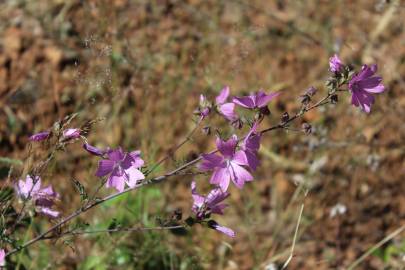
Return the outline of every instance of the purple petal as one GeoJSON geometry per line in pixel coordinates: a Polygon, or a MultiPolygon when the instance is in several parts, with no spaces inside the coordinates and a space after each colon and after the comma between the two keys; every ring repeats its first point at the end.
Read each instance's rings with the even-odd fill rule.
{"type": "Polygon", "coordinates": [[[231,229],[227,227],[221,226],[219,224],[215,224],[214,226],[213,224],[213,228],[218,231],[225,234],[226,235],[233,238],[236,236],[235,232],[231,229]]]}
{"type": "Polygon", "coordinates": [[[212,208],[219,203],[226,199],[230,195],[228,192],[224,192],[222,189],[218,188],[215,188],[209,192],[205,199],[205,201],[210,208],[212,208]]]}
{"type": "Polygon", "coordinates": [[[231,161],[230,168],[231,173],[232,171],[231,178],[234,183],[239,189],[243,188],[244,183],[248,181],[252,181],[253,180],[253,176],[245,169],[237,164],[231,161]]]}
{"type": "Polygon", "coordinates": [[[229,171],[228,168],[220,168],[216,169],[211,177],[210,182],[212,184],[218,185],[224,192],[228,189],[230,181],[231,176],[229,171]]]}
{"type": "Polygon", "coordinates": [[[199,210],[197,209],[199,208],[204,204],[205,198],[198,193],[196,189],[196,185],[195,181],[192,181],[191,185],[191,189],[192,197],[194,202],[193,203],[193,209],[199,210]]]}
{"type": "Polygon", "coordinates": [[[46,215],[52,218],[56,218],[61,214],[58,211],[50,209],[51,208],[43,207],[39,207],[38,206],[37,211],[46,215]]]}
{"type": "Polygon", "coordinates": [[[83,148],[88,152],[91,154],[98,156],[103,156],[105,153],[106,152],[96,147],[90,145],[86,143],[84,145],[83,143],[83,148]]]}
{"type": "Polygon", "coordinates": [[[74,139],[80,137],[80,130],[75,128],[70,128],[63,131],[63,137],[66,139],[74,139]]]}
{"type": "Polygon", "coordinates": [[[46,131],[42,132],[40,132],[33,135],[29,137],[29,140],[32,141],[42,141],[46,139],[47,139],[50,134],[50,132],[46,131]]]}
{"type": "Polygon", "coordinates": [[[118,162],[123,160],[125,156],[125,154],[120,147],[116,149],[108,151],[107,156],[108,154],[109,159],[113,161],[118,162]]]}
{"type": "Polygon", "coordinates": [[[232,159],[232,161],[238,164],[239,165],[248,165],[248,162],[245,152],[246,151],[240,150],[236,152],[232,159]]]}
{"type": "Polygon", "coordinates": [[[226,157],[230,157],[234,155],[238,141],[237,137],[236,135],[232,135],[227,141],[224,141],[217,137],[216,142],[217,148],[221,153],[222,155],[226,157]]]}
{"type": "Polygon", "coordinates": [[[128,154],[132,157],[133,161],[133,162],[132,166],[136,166],[134,167],[139,168],[143,166],[144,165],[144,161],[141,157],[141,151],[137,150],[138,151],[133,151],[128,154]]]}
{"type": "Polygon", "coordinates": [[[234,113],[235,104],[233,103],[224,103],[226,104],[219,105],[218,109],[221,114],[228,120],[231,121],[233,121],[237,119],[237,116],[235,112],[234,113]]]}
{"type": "Polygon", "coordinates": [[[329,59],[329,64],[331,73],[332,72],[340,72],[343,67],[342,61],[339,58],[337,54],[334,55],[334,56],[329,59]]]}
{"type": "Polygon", "coordinates": [[[127,168],[125,171],[128,177],[128,179],[127,183],[130,188],[135,187],[139,179],[140,180],[145,179],[145,177],[143,173],[134,166],[127,168]]]}
{"type": "Polygon", "coordinates": [[[253,96],[245,96],[243,97],[234,97],[232,100],[232,102],[242,107],[252,109],[255,107],[255,97],[253,96]]]}
{"type": "Polygon", "coordinates": [[[4,249],[0,249],[0,267],[4,267],[5,265],[5,256],[6,254],[4,249]]]}
{"type": "Polygon", "coordinates": [[[202,154],[202,158],[203,158],[202,162],[198,165],[198,169],[202,171],[208,171],[220,166],[223,162],[223,157],[220,156],[215,154],[202,154]]]}
{"type": "MultiPolygon", "coordinates": [[[[110,176],[106,184],[106,187],[109,188],[114,188],[118,191],[121,192],[124,190],[125,186],[126,177],[122,174],[121,175],[117,173],[113,174],[115,173],[113,172],[110,176]]],[[[117,170],[113,170],[115,171],[117,170]]]]}
{"type": "Polygon", "coordinates": [[[102,177],[112,172],[113,169],[115,165],[115,162],[111,160],[100,160],[99,163],[98,168],[95,175],[99,177],[102,177]]]}
{"type": "Polygon", "coordinates": [[[245,150],[246,157],[247,159],[248,165],[254,172],[260,164],[260,162],[258,158],[257,157],[257,153],[258,152],[247,149],[249,150],[245,150]]]}
{"type": "Polygon", "coordinates": [[[280,92],[277,92],[271,93],[267,95],[263,92],[261,94],[260,91],[256,97],[256,107],[261,108],[266,106],[269,102],[280,94],[280,92]]]}
{"type": "Polygon", "coordinates": [[[218,204],[216,205],[215,205],[211,207],[210,206],[211,213],[216,214],[223,215],[224,213],[224,209],[229,206],[226,204],[218,204]]]}
{"type": "Polygon", "coordinates": [[[216,98],[216,102],[219,106],[220,105],[226,102],[227,99],[229,95],[230,91],[230,90],[229,86],[225,86],[220,92],[218,96],[216,98]]]}

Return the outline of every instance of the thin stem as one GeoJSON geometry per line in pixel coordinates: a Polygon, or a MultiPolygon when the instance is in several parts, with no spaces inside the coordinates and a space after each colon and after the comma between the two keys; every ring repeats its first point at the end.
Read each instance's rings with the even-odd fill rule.
{"type": "Polygon", "coordinates": [[[293,257],[295,246],[298,234],[299,225],[300,225],[303,212],[304,208],[304,203],[301,204],[301,205],[299,214],[298,219],[296,226],[292,244],[290,254],[288,258],[282,267],[282,269],[286,269],[286,268],[292,259],[293,257]]]}
{"type": "Polygon", "coordinates": [[[164,162],[172,156],[184,145],[191,140],[191,139],[195,132],[201,124],[204,119],[204,117],[200,117],[198,121],[195,126],[185,138],[185,139],[175,146],[173,150],[172,150],[165,156],[161,159],[149,170],[147,174],[150,174],[164,162]]]}
{"type": "Polygon", "coordinates": [[[45,239],[51,239],[63,237],[71,235],[77,235],[92,234],[103,233],[124,232],[135,232],[142,231],[163,230],[168,230],[184,228],[186,227],[183,225],[177,225],[175,226],[170,226],[162,227],[164,226],[154,227],[131,227],[125,228],[103,229],[96,230],[74,231],[68,231],[61,234],[53,235],[46,237],[43,238],[45,239]]]}
{"type": "Polygon", "coordinates": [[[405,225],[402,225],[402,226],[384,238],[382,240],[372,247],[366,252],[351,264],[347,269],[350,270],[354,269],[369,256],[376,250],[389,241],[398,235],[403,231],[405,230],[405,225]]]}

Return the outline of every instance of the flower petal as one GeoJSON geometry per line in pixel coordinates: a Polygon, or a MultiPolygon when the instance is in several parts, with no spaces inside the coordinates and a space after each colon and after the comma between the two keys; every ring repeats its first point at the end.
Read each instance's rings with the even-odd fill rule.
{"type": "Polygon", "coordinates": [[[223,191],[226,191],[228,189],[230,181],[231,176],[229,171],[228,168],[217,168],[211,177],[210,182],[212,184],[218,185],[223,191]]]}
{"type": "Polygon", "coordinates": [[[126,169],[125,170],[126,175],[127,173],[128,178],[127,183],[130,188],[131,186],[131,188],[136,186],[138,180],[146,179],[143,173],[134,166],[133,166],[126,169]]]}
{"type": "Polygon", "coordinates": [[[255,107],[255,101],[254,103],[255,97],[253,96],[244,96],[242,97],[234,97],[232,100],[232,102],[242,107],[252,109],[255,107]]]}
{"type": "Polygon", "coordinates": [[[215,154],[202,154],[202,162],[198,164],[198,169],[202,171],[206,171],[213,170],[214,168],[222,166],[221,164],[223,163],[223,157],[220,156],[215,154]]]}
{"type": "Polygon", "coordinates": [[[106,184],[106,187],[109,188],[114,188],[118,191],[121,192],[123,191],[125,187],[125,183],[126,179],[125,175],[114,174],[114,171],[110,176],[106,184]]]}
{"type": "Polygon", "coordinates": [[[237,119],[237,116],[235,112],[234,113],[235,104],[233,103],[224,103],[226,104],[219,105],[218,109],[221,114],[228,120],[231,121],[233,121],[237,119]]]}
{"type": "Polygon", "coordinates": [[[264,107],[273,99],[279,95],[280,95],[280,92],[276,92],[270,93],[268,95],[263,92],[263,93],[257,95],[256,98],[256,107],[260,108],[264,107]]]}
{"type": "Polygon", "coordinates": [[[95,175],[99,177],[102,177],[112,172],[113,169],[115,165],[115,162],[111,160],[100,160],[98,166],[98,168],[95,175]]]}
{"type": "Polygon", "coordinates": [[[225,86],[220,92],[218,96],[216,98],[216,102],[219,106],[220,105],[226,102],[227,99],[229,95],[230,91],[230,90],[229,86],[225,86]]]}
{"type": "Polygon", "coordinates": [[[245,182],[254,180],[253,179],[253,176],[245,169],[237,164],[233,162],[231,162],[230,166],[229,166],[232,173],[231,176],[232,181],[233,181],[237,188],[241,189],[242,188],[243,188],[245,182]]]}
{"type": "Polygon", "coordinates": [[[236,135],[233,135],[226,141],[221,140],[219,137],[217,137],[216,142],[217,148],[221,153],[222,155],[226,157],[230,157],[234,155],[235,151],[238,141],[238,139],[236,135]]]}

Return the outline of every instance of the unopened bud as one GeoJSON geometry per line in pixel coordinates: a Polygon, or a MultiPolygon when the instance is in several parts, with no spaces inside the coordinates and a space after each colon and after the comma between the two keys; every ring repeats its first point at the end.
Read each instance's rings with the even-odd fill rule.
{"type": "Polygon", "coordinates": [[[237,119],[233,121],[232,121],[231,125],[236,129],[241,129],[243,127],[243,123],[239,118],[237,119]]]}
{"type": "Polygon", "coordinates": [[[308,135],[309,133],[310,135],[312,131],[312,127],[311,125],[307,123],[303,123],[302,126],[302,130],[303,128],[304,133],[308,135]]]}
{"type": "Polygon", "coordinates": [[[210,126],[206,126],[202,128],[202,132],[206,135],[210,135],[211,134],[211,130],[210,126]]]}
{"type": "Polygon", "coordinates": [[[281,118],[281,123],[283,124],[287,122],[288,122],[288,121],[290,118],[288,112],[284,112],[281,118]]]}
{"type": "Polygon", "coordinates": [[[330,97],[330,99],[332,104],[336,104],[338,101],[338,95],[334,94],[330,97]]]}

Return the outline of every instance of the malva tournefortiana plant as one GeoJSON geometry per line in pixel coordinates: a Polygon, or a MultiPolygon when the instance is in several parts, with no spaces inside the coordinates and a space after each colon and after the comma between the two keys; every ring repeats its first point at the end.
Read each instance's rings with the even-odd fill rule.
{"type": "MultiPolygon", "coordinates": [[[[190,208],[186,211],[190,215],[184,219],[182,213],[177,213],[168,225],[156,227],[127,227],[107,228],[96,232],[160,230],[193,230],[193,226],[200,225],[231,237],[237,237],[238,228],[230,228],[225,224],[219,224],[215,219],[215,215],[224,215],[228,206],[226,200],[230,195],[230,186],[234,185],[240,190],[255,179],[255,171],[260,165],[260,160],[258,155],[262,137],[267,135],[270,131],[278,129],[288,129],[291,123],[309,111],[327,104],[336,104],[339,99],[350,99],[351,104],[368,114],[371,112],[376,95],[385,91],[381,76],[376,75],[378,65],[363,65],[358,71],[345,64],[335,54],[329,61],[331,75],[326,84],[323,97],[316,99],[320,91],[311,86],[300,97],[301,109],[293,114],[287,112],[277,118],[269,113],[268,104],[276,98],[282,98],[282,93],[260,90],[247,96],[231,96],[230,87],[224,87],[214,101],[203,95],[200,96],[200,105],[194,113],[196,118],[196,126],[186,138],[191,137],[207,118],[217,115],[224,118],[233,134],[226,137],[220,131],[216,136],[216,148],[207,153],[202,153],[192,160],[187,161],[160,176],[151,176],[156,167],[168,159],[164,158],[152,165],[145,164],[140,150],[104,147],[102,150],[89,144],[86,137],[95,121],[86,122],[80,127],[69,127],[74,116],[69,116],[55,124],[52,129],[32,135],[29,139],[33,144],[52,142],[48,158],[39,162],[27,173],[14,181],[14,186],[9,188],[8,194],[2,196],[2,215],[0,231],[0,266],[13,265],[13,255],[36,244],[40,241],[52,240],[94,232],[90,230],[76,229],[68,229],[65,225],[89,210],[97,211],[97,206],[124,194],[151,184],[162,184],[173,176],[182,174],[190,184],[190,208]],[[83,149],[98,162],[98,169],[92,174],[99,179],[99,185],[90,197],[80,183],[76,183],[83,203],[77,210],[67,213],[58,210],[55,203],[61,199],[59,187],[43,184],[48,180],[43,176],[49,163],[59,151],[64,151],[73,144],[82,144],[83,149]],[[21,241],[21,237],[28,228],[21,226],[28,215],[37,219],[49,219],[53,222],[50,228],[31,239],[21,241]],[[199,193],[193,174],[202,174],[213,188],[204,195],[199,193]],[[98,197],[97,193],[103,188],[110,190],[111,194],[103,198],[98,197]],[[276,125],[266,126],[267,118],[275,119],[276,125]]],[[[311,132],[311,125],[303,122],[301,131],[307,134],[311,132]]],[[[190,140],[186,140],[174,147],[175,151],[190,140]]],[[[211,133],[210,128],[202,128],[205,133],[211,133]]]]}

